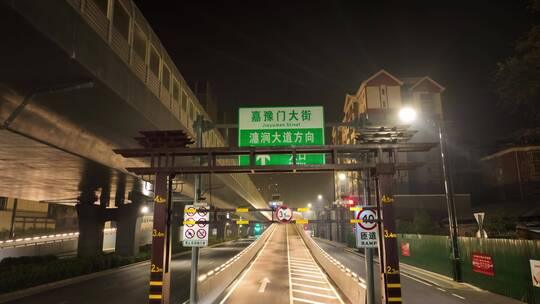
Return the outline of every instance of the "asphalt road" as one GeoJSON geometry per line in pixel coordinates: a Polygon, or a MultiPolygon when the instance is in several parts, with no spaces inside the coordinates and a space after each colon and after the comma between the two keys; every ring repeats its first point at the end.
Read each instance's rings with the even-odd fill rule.
{"type": "MultiPolygon", "coordinates": [[[[401,271],[402,298],[404,303],[426,303],[449,304],[461,304],[465,303],[478,304],[518,304],[522,302],[509,298],[485,291],[463,284],[457,283],[445,277],[403,265],[401,271]]],[[[366,270],[364,257],[351,252],[342,244],[314,238],[319,245],[325,251],[361,277],[365,279],[366,270]]],[[[380,283],[377,271],[378,263],[375,266],[375,282],[377,299],[380,299],[380,283]]]]}
{"type": "Polygon", "coordinates": [[[290,225],[277,225],[267,241],[253,262],[232,286],[220,303],[235,304],[246,304],[250,303],[265,304],[279,304],[283,303],[294,304],[308,303],[315,304],[329,303],[334,304],[345,304],[333,285],[329,282],[325,274],[315,261],[295,228],[290,225]]]}
{"type": "MultiPolygon", "coordinates": [[[[149,265],[146,263],[136,266],[125,268],[111,274],[55,289],[10,302],[10,304],[95,304],[101,303],[114,304],[139,304],[147,303],[148,299],[149,265]]],[[[250,244],[254,240],[245,239],[236,241],[224,243],[212,248],[205,248],[201,249],[199,267],[201,274],[218,267],[250,244]]],[[[180,304],[189,298],[190,262],[190,253],[175,257],[171,264],[172,271],[171,278],[171,303],[180,304]]]]}

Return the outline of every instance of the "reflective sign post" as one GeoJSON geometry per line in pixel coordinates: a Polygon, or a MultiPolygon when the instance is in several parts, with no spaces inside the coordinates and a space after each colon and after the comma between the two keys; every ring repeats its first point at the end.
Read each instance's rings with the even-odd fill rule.
{"type": "Polygon", "coordinates": [[[167,174],[163,173],[156,173],[153,223],[151,262],[151,272],[149,286],[149,304],[169,304],[170,272],[165,271],[165,266],[169,261],[165,260],[171,256],[166,254],[167,224],[167,218],[168,208],[167,199],[168,195],[167,188],[167,174]]]}
{"type": "Polygon", "coordinates": [[[380,246],[380,259],[383,272],[381,276],[381,285],[383,288],[382,299],[382,303],[402,303],[401,292],[399,263],[396,226],[394,212],[394,201],[393,188],[395,171],[395,167],[393,163],[380,163],[376,165],[376,177],[378,181],[378,204],[381,209],[383,231],[382,232],[380,246]]]}

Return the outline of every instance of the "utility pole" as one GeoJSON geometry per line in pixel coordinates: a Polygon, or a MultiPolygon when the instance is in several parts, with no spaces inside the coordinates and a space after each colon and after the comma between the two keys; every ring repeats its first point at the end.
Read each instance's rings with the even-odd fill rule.
{"type": "Polygon", "coordinates": [[[443,121],[439,121],[438,126],[440,146],[441,157],[444,180],[445,193],[447,205],[447,209],[449,222],[449,231],[451,242],[452,259],[453,269],[453,277],[454,281],[461,282],[462,278],[459,247],[458,240],[458,225],[454,198],[453,181],[450,172],[447,147],[446,143],[447,139],[443,121]]]}
{"type": "MultiPolygon", "coordinates": [[[[197,297],[198,268],[199,256],[199,247],[192,247],[191,258],[191,267],[190,290],[190,304],[196,304],[198,300],[197,297]]],[[[203,148],[203,136],[202,138],[203,130],[203,115],[198,115],[194,125],[196,129],[197,137],[197,148],[203,148]]],[[[201,174],[196,174],[194,184],[194,206],[200,205],[202,183],[201,174]]],[[[200,156],[198,160],[200,166],[202,164],[202,160],[200,156]]]]}
{"type": "MultiPolygon", "coordinates": [[[[366,304],[375,304],[375,295],[374,276],[374,272],[373,265],[374,267],[374,262],[373,258],[374,252],[373,248],[364,248],[365,252],[366,279],[367,286],[366,299],[366,304]]],[[[364,171],[363,178],[363,186],[364,202],[365,206],[372,206],[371,202],[370,173],[370,169],[364,171]]],[[[382,234],[378,236],[381,238],[382,234]]]]}

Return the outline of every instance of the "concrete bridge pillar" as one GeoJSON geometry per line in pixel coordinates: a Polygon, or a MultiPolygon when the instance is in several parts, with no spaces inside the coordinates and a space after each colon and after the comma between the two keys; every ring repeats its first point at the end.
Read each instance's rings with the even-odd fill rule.
{"type": "Polygon", "coordinates": [[[225,220],[225,216],[221,215],[218,215],[217,219],[218,221],[216,225],[217,231],[217,239],[220,240],[224,240],[225,238],[226,224],[225,220]]]}
{"type": "Polygon", "coordinates": [[[116,225],[117,229],[116,234],[116,247],[115,252],[120,255],[127,256],[136,256],[139,252],[139,247],[140,231],[142,220],[142,215],[140,211],[141,208],[144,203],[145,197],[142,193],[136,192],[130,192],[129,197],[131,204],[117,204],[117,214],[116,225]]]}
{"type": "Polygon", "coordinates": [[[231,235],[233,237],[239,237],[239,224],[238,226],[235,222],[231,222],[233,223],[230,223],[231,235]]]}
{"type": "Polygon", "coordinates": [[[79,199],[79,202],[76,206],[78,217],[79,234],[78,243],[78,256],[85,257],[92,257],[103,253],[103,245],[105,214],[105,207],[101,205],[95,205],[94,202],[98,199],[92,190],[91,192],[82,193],[79,199]]]}

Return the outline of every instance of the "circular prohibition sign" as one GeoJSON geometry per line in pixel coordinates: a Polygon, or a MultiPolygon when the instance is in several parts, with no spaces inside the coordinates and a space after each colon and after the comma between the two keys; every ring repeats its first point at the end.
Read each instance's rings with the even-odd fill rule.
{"type": "MultiPolygon", "coordinates": [[[[192,222],[190,221],[195,221],[194,218],[188,218],[186,221],[192,222]]],[[[196,224],[187,224],[186,222],[186,226],[188,227],[192,227],[196,224]]]]}
{"type": "Polygon", "coordinates": [[[199,216],[203,217],[207,215],[208,211],[209,210],[204,207],[200,207],[198,211],[196,212],[200,215],[199,216]]]}
{"type": "MultiPolygon", "coordinates": [[[[367,210],[365,209],[357,213],[356,219],[360,219],[364,221],[367,221],[376,220],[376,213],[372,210],[367,210]]],[[[376,228],[378,223],[374,222],[362,222],[357,224],[365,230],[372,230],[376,228]]]]}
{"type": "Polygon", "coordinates": [[[276,218],[282,223],[287,223],[291,221],[292,219],[293,214],[292,210],[285,205],[281,205],[275,210],[276,218]]]}
{"type": "Polygon", "coordinates": [[[207,234],[205,230],[201,229],[197,231],[197,236],[200,240],[201,239],[205,238],[207,234]]]}
{"type": "Polygon", "coordinates": [[[194,207],[190,207],[185,209],[185,213],[190,217],[194,215],[195,215],[196,211],[196,209],[194,207]]]}
{"type": "Polygon", "coordinates": [[[187,229],[185,232],[185,237],[189,239],[192,239],[195,235],[195,233],[193,229],[187,229]]]}

